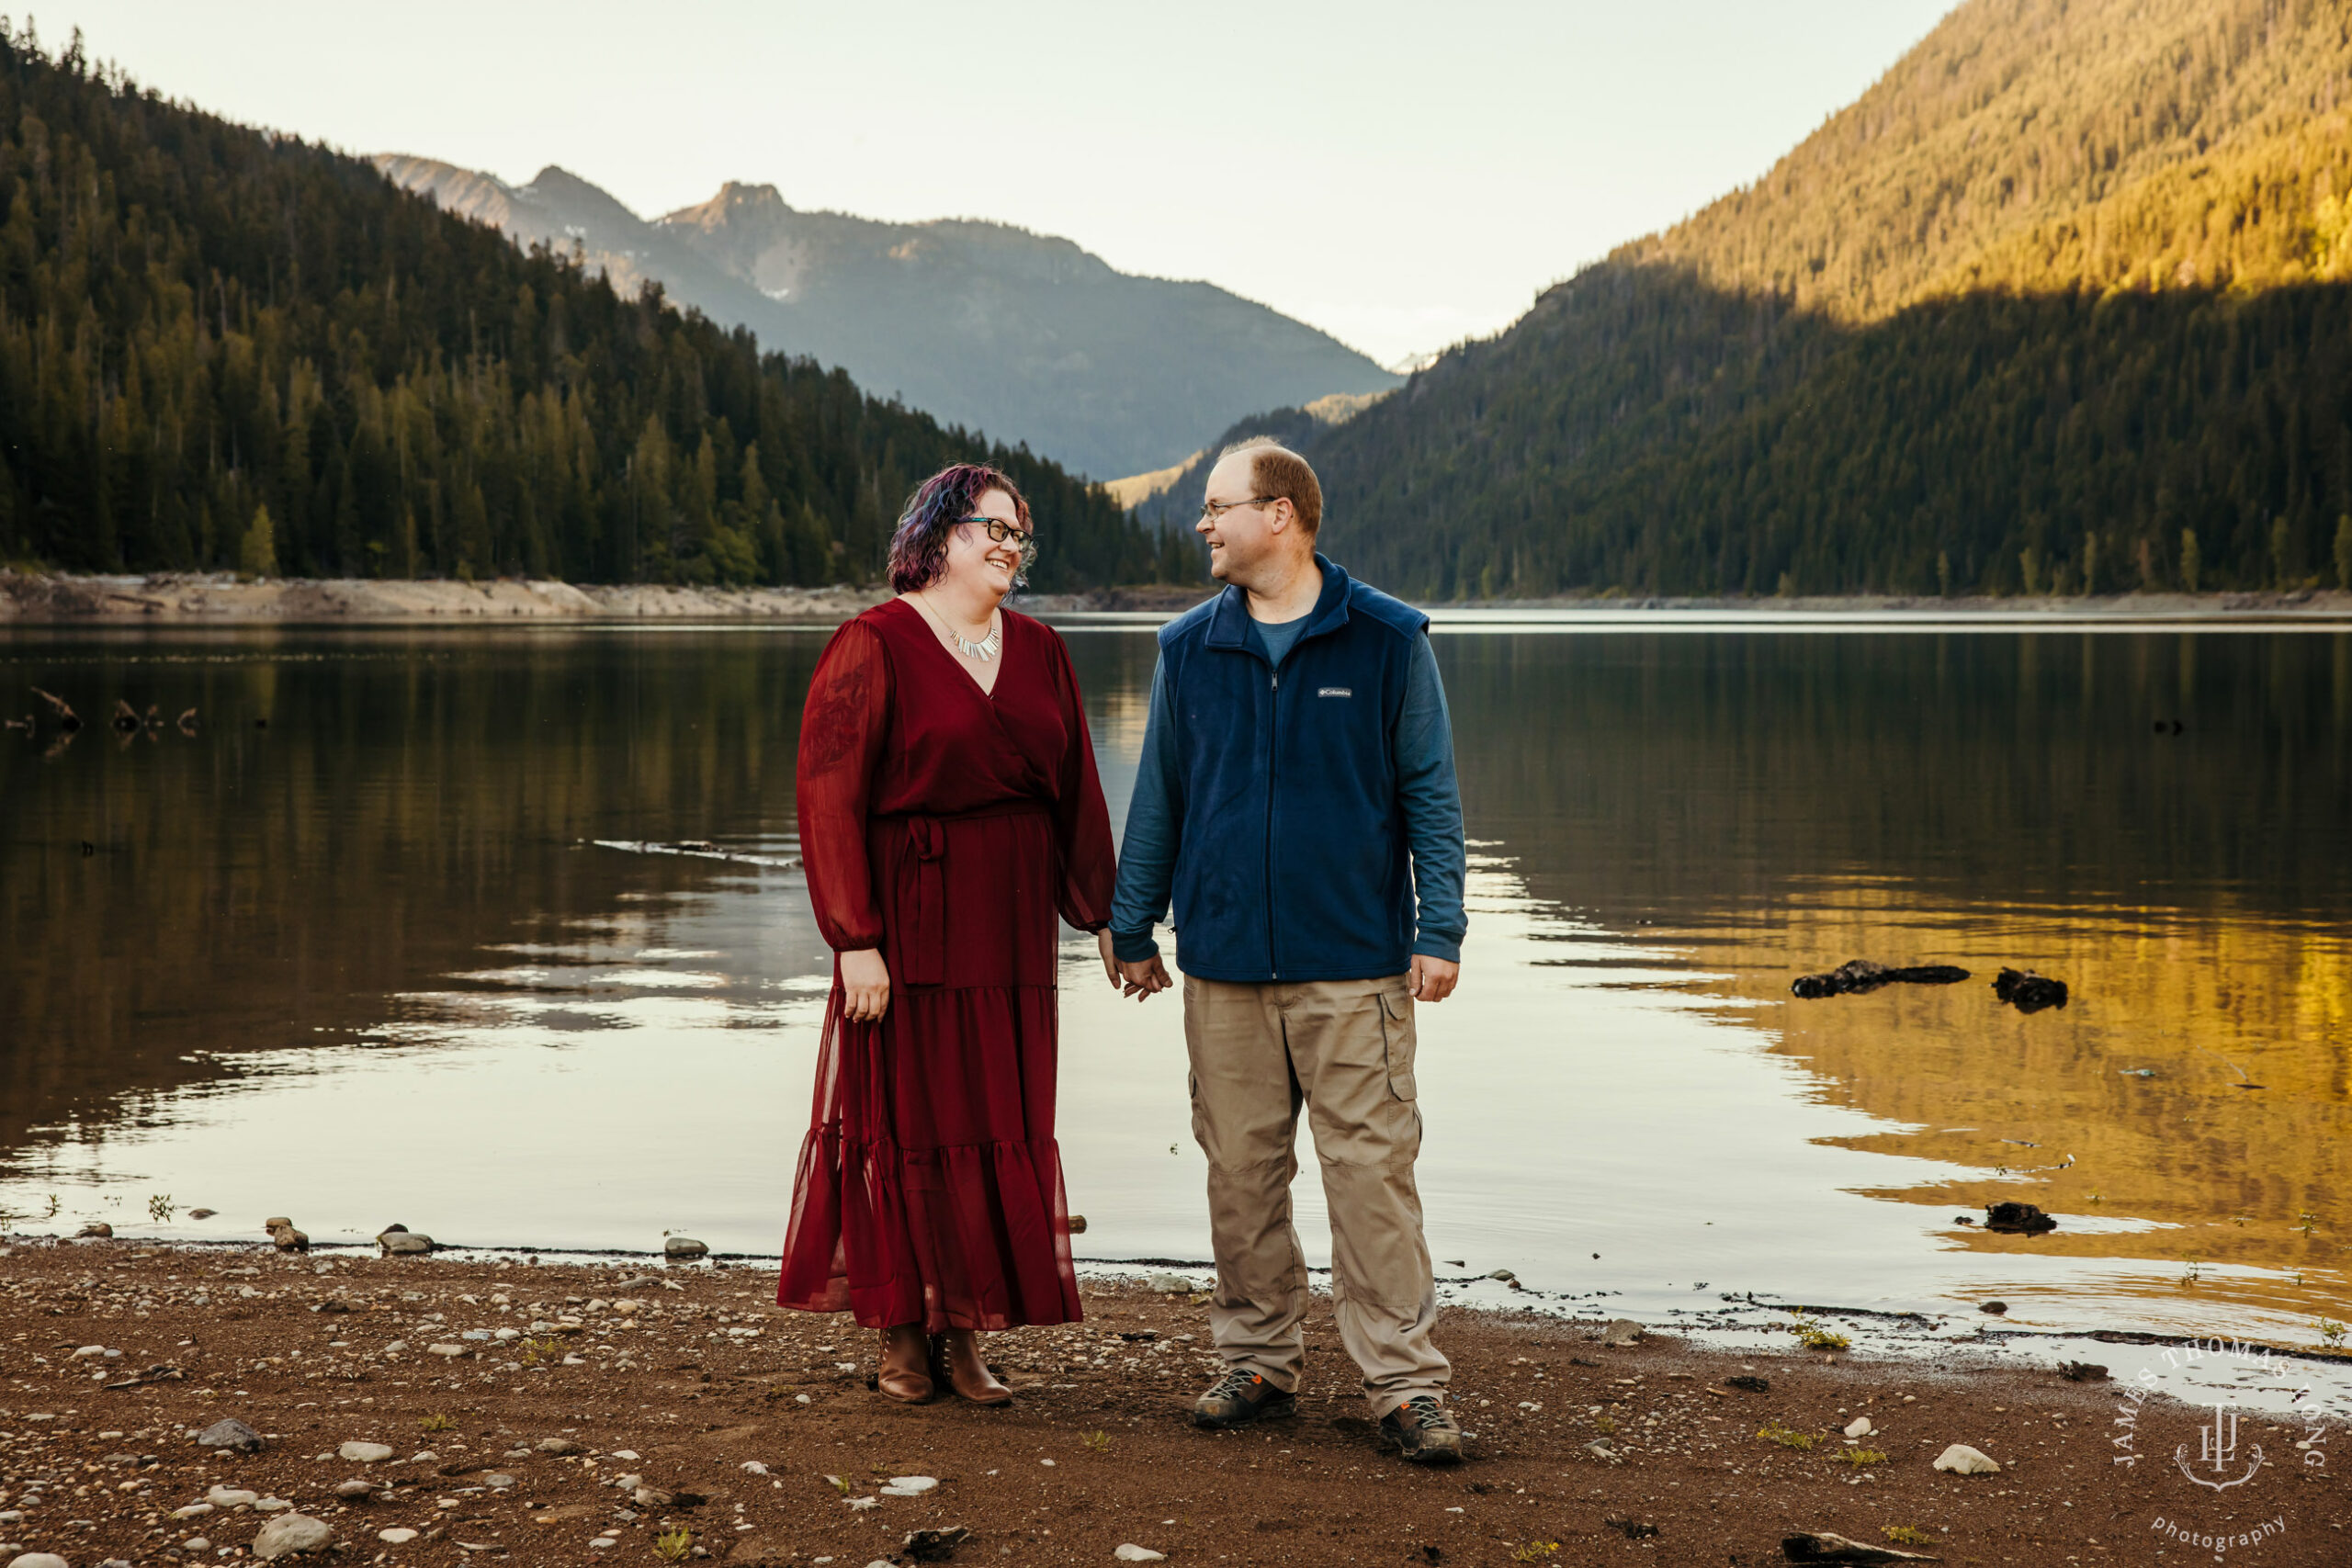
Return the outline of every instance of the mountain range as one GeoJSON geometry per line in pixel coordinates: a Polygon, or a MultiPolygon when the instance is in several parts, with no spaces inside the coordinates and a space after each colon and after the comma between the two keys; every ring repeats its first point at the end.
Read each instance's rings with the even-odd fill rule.
{"type": "Polygon", "coordinates": [[[896,223],[791,207],[773,186],[728,183],[710,200],[647,221],[592,183],[554,166],[520,186],[431,159],[383,153],[373,161],[395,183],[527,245],[543,243],[605,276],[626,295],[649,281],[722,326],[749,328],[763,348],[843,367],[864,388],[1106,480],[1180,462],[1202,437],[1256,407],[1389,389],[1402,379],[1324,333],[1211,285],[1125,275],[1073,243],[1000,223],[964,220],[896,223]]]}
{"type": "MultiPolygon", "coordinates": [[[[2352,0],[1965,0],[1880,80],[1753,183],[1555,285],[1503,334],[1451,350],[1396,393],[1335,424],[1287,411],[1238,421],[1228,434],[1273,426],[1302,444],[1326,484],[1328,547],[1385,585],[1425,600],[1586,592],[2075,592],[2352,584],[2352,0]]],[[[1172,486],[1171,516],[1198,502],[1201,458],[1172,486]]]]}

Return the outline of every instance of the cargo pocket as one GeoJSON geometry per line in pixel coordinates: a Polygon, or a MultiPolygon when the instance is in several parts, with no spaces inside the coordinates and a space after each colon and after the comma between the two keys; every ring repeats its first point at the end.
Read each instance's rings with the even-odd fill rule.
{"type": "Polygon", "coordinates": [[[1416,1037],[1410,992],[1401,990],[1379,992],[1387,1079],[1391,1094],[1397,1100],[1409,1102],[1416,1099],[1414,1063],[1416,1037]]]}

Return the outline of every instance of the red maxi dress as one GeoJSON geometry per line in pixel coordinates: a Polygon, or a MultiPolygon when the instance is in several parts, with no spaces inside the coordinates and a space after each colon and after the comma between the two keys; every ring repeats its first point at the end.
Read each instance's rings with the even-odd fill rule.
{"type": "Polygon", "coordinates": [[[841,627],[820,659],[807,702],[798,751],[797,809],[803,863],[820,931],[836,953],[879,947],[892,980],[888,1012],[876,1023],[847,1020],[838,959],[816,1075],[812,1122],[800,1156],[777,1299],[784,1307],[853,1314],[867,1327],[920,1323],[927,1332],[1066,1323],[1080,1318],[1055,1126],[1057,1047],[1057,917],[1090,931],[1107,925],[1114,872],[1109,824],[1073,670],[1059,635],[1028,616],[1003,612],[1001,674],[989,694],[939,642],[917,606],[899,599],[867,611],[841,627]]]}

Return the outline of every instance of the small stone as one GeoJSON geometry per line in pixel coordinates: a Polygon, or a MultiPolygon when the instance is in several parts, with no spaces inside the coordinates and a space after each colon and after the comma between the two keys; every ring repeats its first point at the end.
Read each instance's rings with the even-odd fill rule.
{"type": "Polygon", "coordinates": [[[2008,1307],[2005,1301],[1994,1300],[1982,1303],[1979,1310],[1983,1313],[1998,1315],[2007,1314],[2008,1307]]]}
{"type": "Polygon", "coordinates": [[[672,1494],[649,1486],[640,1485],[631,1493],[632,1500],[638,1507],[650,1511],[659,1511],[670,1507],[675,1500],[672,1494]]]}
{"type": "Polygon", "coordinates": [[[196,1220],[201,1220],[214,1216],[219,1212],[210,1208],[199,1207],[187,1211],[187,1217],[196,1220]]]}
{"type": "Polygon", "coordinates": [[[1484,1277],[1489,1280],[1513,1283],[1517,1282],[1517,1277],[1514,1272],[1507,1269],[1498,1269],[1488,1273],[1484,1277]]]}
{"type": "Polygon", "coordinates": [[[114,1235],[110,1224],[104,1222],[92,1222],[84,1225],[77,1233],[77,1238],[109,1238],[114,1235]]]}
{"type": "Polygon", "coordinates": [[[899,1497],[920,1495],[935,1489],[939,1483],[936,1478],[920,1475],[892,1476],[887,1484],[879,1489],[881,1495],[899,1497]]]}
{"type": "Polygon", "coordinates": [[[1948,1447],[1933,1463],[1934,1470],[1965,1475],[1999,1473],[2001,1468],[1997,1462],[1981,1451],[1967,1445],[1955,1443],[1948,1447]]]}
{"type": "Polygon", "coordinates": [[[766,1476],[770,1474],[769,1469],[763,1462],[755,1460],[743,1461],[740,1467],[745,1472],[760,1476],[766,1476]]]}
{"type": "Polygon", "coordinates": [[[952,1560],[956,1549],[968,1539],[970,1532],[967,1527],[951,1526],[946,1528],[920,1529],[908,1533],[903,1539],[902,1545],[908,1556],[916,1563],[946,1562],[952,1560]]]}
{"type": "Polygon", "coordinates": [[[1857,1417],[1845,1427],[1844,1435],[1849,1438],[1858,1438],[1872,1435],[1875,1429],[1870,1418],[1865,1416],[1857,1417]]]}
{"type": "Polygon", "coordinates": [[[1151,1276],[1147,1282],[1148,1290],[1165,1293],[1190,1293],[1195,1289],[1193,1280],[1185,1276],[1173,1273],[1159,1273],[1151,1276]]]}
{"type": "Polygon", "coordinates": [[[199,1517],[214,1512],[217,1506],[209,1502],[199,1502],[180,1507],[173,1512],[170,1517],[178,1521],[199,1517]]]}
{"type": "Polygon", "coordinates": [[[1114,1550],[1114,1556],[1115,1560],[1127,1562],[1143,1562],[1166,1561],[1165,1554],[1131,1543],[1123,1543],[1114,1550]]]}
{"type": "Polygon", "coordinates": [[[1632,1320],[1621,1318],[1613,1320],[1603,1328],[1600,1337],[1604,1345],[1612,1348],[1625,1348],[1638,1344],[1645,1333],[1643,1325],[1632,1320]]]}
{"type": "Polygon", "coordinates": [[[339,1457],[347,1461],[364,1464],[379,1463],[392,1459],[395,1450],[390,1445],[360,1440],[343,1442],[338,1450],[339,1457]]]}
{"type": "Polygon", "coordinates": [[[540,1440],[537,1446],[540,1452],[556,1455],[575,1455],[584,1451],[582,1446],[571,1438],[560,1437],[549,1437],[540,1440]]]}
{"type": "Polygon", "coordinates": [[[502,1491],[513,1488],[518,1484],[517,1480],[514,1476],[503,1472],[490,1472],[483,1477],[483,1483],[492,1489],[502,1491]]]}
{"type": "Polygon", "coordinates": [[[270,1519],[256,1535],[251,1550],[256,1560],[271,1561],[280,1557],[322,1551],[331,1543],[334,1532],[324,1521],[299,1513],[288,1513],[270,1519]]]}
{"type": "Polygon", "coordinates": [[[694,1258],[707,1256],[709,1249],[707,1244],[699,1240],[681,1235],[673,1235],[665,1238],[663,1248],[665,1258],[694,1258]]]}
{"type": "Polygon", "coordinates": [[[206,1500],[217,1507],[225,1509],[251,1506],[260,1500],[260,1494],[250,1490],[232,1488],[222,1484],[214,1484],[207,1494],[206,1500]]]}
{"type": "Polygon", "coordinates": [[[259,1433],[243,1422],[235,1418],[225,1418],[207,1427],[197,1438],[198,1446],[207,1448],[220,1448],[249,1452],[257,1451],[265,1446],[265,1440],[259,1433]]]}
{"type": "Polygon", "coordinates": [[[420,1532],[413,1529],[402,1527],[393,1527],[378,1531],[378,1540],[390,1544],[403,1544],[416,1539],[420,1532]]]}
{"type": "Polygon", "coordinates": [[[15,1557],[9,1562],[8,1568],[70,1568],[65,1559],[53,1553],[42,1552],[25,1552],[15,1557]]]}
{"type": "Polygon", "coordinates": [[[453,1359],[466,1356],[469,1352],[463,1344],[444,1342],[430,1344],[427,1348],[429,1354],[453,1359]]]}
{"type": "Polygon", "coordinates": [[[848,1497],[843,1499],[844,1504],[854,1511],[865,1511],[878,1507],[878,1497],[848,1497]]]}
{"type": "Polygon", "coordinates": [[[376,1488],[373,1483],[361,1479],[350,1479],[338,1483],[334,1489],[334,1495],[345,1499],[358,1499],[370,1495],[376,1488]]]}
{"type": "Polygon", "coordinates": [[[184,1544],[184,1550],[192,1552],[209,1552],[212,1549],[212,1543],[206,1538],[200,1536],[188,1539],[184,1544]]]}

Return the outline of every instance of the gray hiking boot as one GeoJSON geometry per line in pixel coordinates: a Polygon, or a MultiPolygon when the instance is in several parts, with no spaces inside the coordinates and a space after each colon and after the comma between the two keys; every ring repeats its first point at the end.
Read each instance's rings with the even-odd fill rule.
{"type": "Polygon", "coordinates": [[[1210,1431],[1239,1427],[1261,1419],[1295,1416],[1295,1396],[1272,1385],[1263,1376],[1242,1368],[1233,1368],[1196,1400],[1191,1419],[1195,1427],[1210,1431]]]}
{"type": "Polygon", "coordinates": [[[1451,1466],[1464,1460],[1465,1436],[1437,1394],[1416,1394],[1380,1420],[1377,1433],[1384,1443],[1396,1448],[1406,1461],[1424,1465],[1451,1466]]]}

